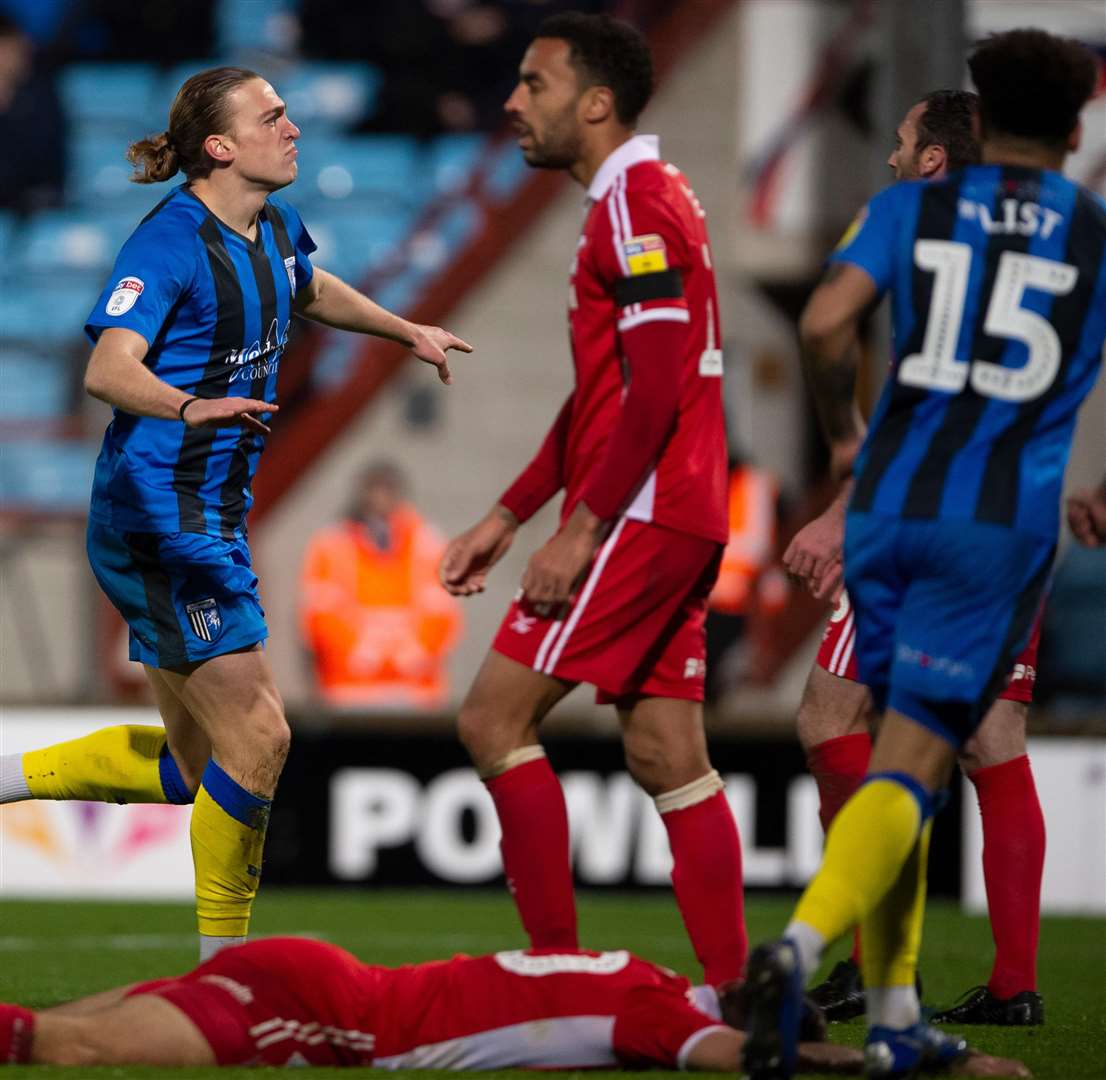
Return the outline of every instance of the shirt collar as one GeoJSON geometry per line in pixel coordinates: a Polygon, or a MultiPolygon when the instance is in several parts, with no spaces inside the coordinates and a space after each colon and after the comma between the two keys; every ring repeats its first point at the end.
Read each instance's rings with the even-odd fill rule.
{"type": "Polygon", "coordinates": [[[659,138],[655,135],[635,135],[611,152],[598,169],[588,189],[588,197],[594,202],[603,198],[618,175],[632,166],[645,161],[660,161],[659,138]]]}

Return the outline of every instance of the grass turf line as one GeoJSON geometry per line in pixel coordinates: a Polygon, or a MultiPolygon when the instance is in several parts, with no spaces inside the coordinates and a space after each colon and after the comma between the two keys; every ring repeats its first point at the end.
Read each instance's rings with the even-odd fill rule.
{"type": "MultiPolygon", "coordinates": [[[[196,948],[191,907],[187,904],[0,901],[0,1000],[42,1007],[129,982],[181,972],[194,965],[196,948]]],[[[255,907],[254,935],[310,933],[344,946],[367,961],[394,964],[440,958],[456,952],[478,953],[526,946],[510,898],[498,890],[401,892],[378,890],[293,891],[272,889],[263,891],[255,907]]],[[[1041,928],[1040,989],[1045,998],[1046,1026],[1034,1029],[980,1028],[964,1030],[974,1044],[985,1051],[1025,1060],[1039,1080],[1088,1080],[1106,1077],[1106,919],[1046,918],[1041,928]]],[[[579,899],[581,940],[592,948],[624,948],[697,978],[697,967],[672,899],[663,893],[636,895],[583,892],[579,899]]],[[[943,1006],[969,987],[986,981],[993,948],[986,919],[964,916],[950,903],[930,903],[921,959],[926,1003],[943,1006]]],[[[792,899],[752,897],[747,905],[750,937],[754,943],[780,933],[793,905],[792,899]]],[[[172,1080],[218,1080],[258,1075],[256,1069],[174,1069],[172,1080]]],[[[80,1069],[80,1076],[148,1080],[167,1074],[158,1068],[80,1069]]],[[[6,1067],[2,1080],[77,1076],[76,1070],[6,1067]]],[[[858,1022],[831,1027],[831,1039],[859,1045],[864,1027],[858,1022]]],[[[349,1075],[350,1070],[312,1070],[312,1076],[349,1075]]],[[[827,958],[827,966],[846,952],[844,942],[827,958]]],[[[492,1076],[534,1076],[517,1069],[492,1076]]]]}

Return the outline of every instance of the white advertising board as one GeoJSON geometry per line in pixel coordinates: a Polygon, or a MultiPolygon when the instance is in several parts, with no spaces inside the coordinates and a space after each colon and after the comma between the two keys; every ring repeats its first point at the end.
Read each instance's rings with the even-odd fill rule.
{"type": "MultiPolygon", "coordinates": [[[[1042,894],[1042,912],[1060,914],[1106,914],[1106,739],[1051,738],[1029,740],[1029,754],[1046,824],[1046,853],[1042,894]]],[[[974,789],[966,779],[963,783],[962,899],[965,909],[979,913],[987,911],[982,865],[983,837],[974,789]]]]}

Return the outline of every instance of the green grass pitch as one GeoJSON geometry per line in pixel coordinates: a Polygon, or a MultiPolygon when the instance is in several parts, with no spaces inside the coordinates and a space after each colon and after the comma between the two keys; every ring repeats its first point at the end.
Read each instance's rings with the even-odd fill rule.
{"type": "MultiPolygon", "coordinates": [[[[5,902],[0,903],[0,1000],[41,1007],[124,983],[185,971],[195,960],[191,907],[181,904],[5,902]]],[[[285,891],[264,889],[255,910],[255,934],[309,933],[337,942],[367,960],[388,964],[439,958],[457,952],[478,953],[525,946],[510,898],[498,891],[285,891]]],[[[1047,918],[1041,931],[1040,986],[1046,1002],[1046,1026],[1035,1029],[978,1028],[968,1032],[974,1044],[989,1052],[1024,1059],[1040,1080],[1106,1077],[1106,919],[1047,918]]],[[[582,893],[579,902],[582,941],[591,948],[626,948],[695,977],[696,965],[671,898],[663,893],[644,895],[582,893]]],[[[952,904],[932,903],[927,918],[922,964],[926,1004],[942,1005],[988,976],[992,948],[986,920],[962,916],[952,904]]],[[[748,905],[750,937],[755,942],[780,932],[792,905],[787,898],[752,898],[748,905]]],[[[152,1078],[165,1074],[159,1069],[107,1068],[80,1071],[81,1077],[152,1078]]],[[[255,1070],[175,1069],[173,1079],[257,1076],[255,1070]]],[[[74,1070],[16,1067],[4,1070],[4,1080],[76,1075],[74,1070]]],[[[831,1027],[831,1039],[857,1044],[863,1035],[860,1023],[831,1027]]],[[[314,1070],[312,1075],[349,1074],[350,1070],[314,1070]]],[[[845,949],[840,945],[830,959],[837,959],[845,949]]]]}

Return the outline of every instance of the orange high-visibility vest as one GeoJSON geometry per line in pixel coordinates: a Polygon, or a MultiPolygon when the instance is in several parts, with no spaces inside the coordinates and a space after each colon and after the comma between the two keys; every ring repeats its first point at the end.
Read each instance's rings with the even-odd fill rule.
{"type": "Polygon", "coordinates": [[[758,581],[773,559],[776,543],[776,508],[778,492],[774,477],[766,471],[749,465],[739,465],[731,472],[728,493],[729,538],[724,552],[718,579],[709,598],[709,605],[712,610],[731,615],[744,615],[750,612],[758,581]]]}
{"type": "Polygon", "coordinates": [[[390,548],[382,551],[362,524],[350,520],[318,533],[310,542],[304,560],[301,584],[302,635],[313,656],[318,690],[324,699],[334,704],[423,708],[442,707],[448,691],[444,661],[459,637],[463,620],[458,602],[446,593],[438,581],[437,564],[444,547],[442,539],[409,507],[403,506],[389,520],[390,548]]]}

